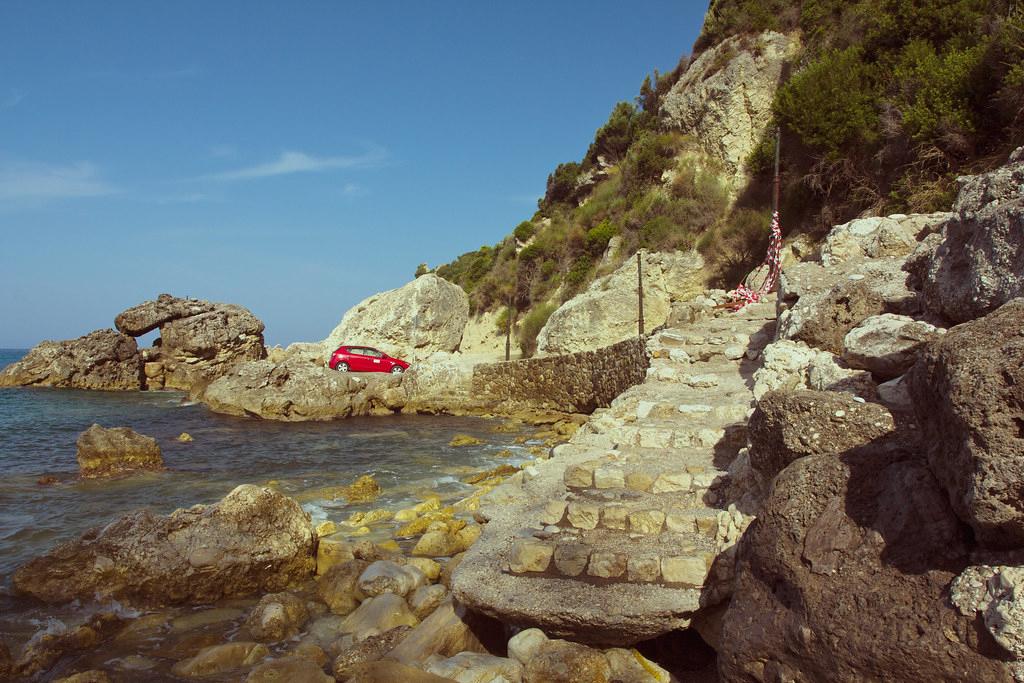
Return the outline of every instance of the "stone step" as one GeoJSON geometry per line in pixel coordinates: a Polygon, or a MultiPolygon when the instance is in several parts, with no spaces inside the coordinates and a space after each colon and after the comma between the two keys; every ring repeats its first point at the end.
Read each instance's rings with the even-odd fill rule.
{"type": "Polygon", "coordinates": [[[567,490],[593,497],[600,497],[607,493],[612,495],[614,499],[621,499],[623,493],[628,493],[627,499],[638,500],[637,494],[658,494],[680,492],[685,493],[705,491],[726,473],[707,463],[707,455],[656,458],[636,452],[627,452],[614,455],[609,454],[584,461],[566,468],[562,479],[567,490]]]}
{"type": "Polygon", "coordinates": [[[740,448],[746,444],[746,423],[739,422],[720,426],[689,426],[685,422],[649,420],[637,426],[623,426],[610,436],[618,448],[633,446],[648,448],[676,448],[703,447],[708,448],[732,446],[740,448]]]}
{"type": "Polygon", "coordinates": [[[654,401],[641,399],[637,402],[635,413],[637,421],[652,419],[666,419],[682,420],[691,423],[712,424],[730,422],[746,419],[751,406],[751,400],[744,403],[738,403],[730,401],[715,404],[702,402],[696,403],[673,401],[654,401]]]}
{"type": "Polygon", "coordinates": [[[569,501],[565,506],[550,504],[545,524],[521,529],[509,547],[506,567],[511,574],[533,576],[565,577],[593,583],[653,583],[670,587],[702,587],[722,549],[736,540],[751,520],[731,509],[672,507],[667,512],[657,508],[640,509],[610,504],[599,508],[569,501]]]}
{"type": "Polygon", "coordinates": [[[735,543],[750,520],[728,505],[727,466],[746,443],[746,420],[753,406],[752,375],[759,363],[759,352],[774,336],[775,303],[773,297],[735,312],[717,308],[691,325],[657,331],[648,342],[651,364],[644,382],[623,392],[607,409],[597,410],[569,442],[552,449],[552,459],[536,466],[536,475],[524,476],[519,491],[495,496],[485,511],[490,521],[453,576],[453,592],[464,604],[518,624],[538,626],[551,634],[582,640],[631,643],[689,625],[690,614],[727,598],[732,585],[735,543]]]}

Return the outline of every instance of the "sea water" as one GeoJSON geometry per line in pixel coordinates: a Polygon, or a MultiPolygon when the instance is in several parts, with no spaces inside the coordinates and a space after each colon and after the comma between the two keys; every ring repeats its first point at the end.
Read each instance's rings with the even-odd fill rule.
{"type": "MultiPolygon", "coordinates": [[[[282,423],[218,415],[172,391],[111,392],[41,388],[4,388],[0,390],[0,611],[7,612],[15,606],[10,591],[10,576],[19,565],[59,544],[135,509],[148,508],[161,514],[199,503],[215,503],[241,483],[268,485],[298,500],[316,523],[328,519],[337,522],[362,509],[408,506],[433,492],[451,500],[472,491],[459,477],[501,462],[518,463],[528,458],[528,445],[514,443],[517,433],[495,433],[495,422],[479,418],[439,416],[405,416],[367,417],[315,423],[282,423]],[[134,475],[110,480],[79,480],[75,439],[93,423],[106,427],[128,427],[158,440],[167,471],[134,475]],[[351,507],[330,488],[348,484],[363,474],[373,474],[384,491],[372,504],[351,507]],[[456,432],[483,438],[484,445],[456,448],[447,445],[456,432]],[[194,438],[190,443],[176,439],[184,431],[194,438]],[[496,457],[505,448],[513,452],[512,459],[496,457]],[[44,477],[56,478],[56,483],[45,483],[44,477]]],[[[24,350],[0,350],[0,368],[22,357],[24,350]]],[[[8,612],[0,625],[0,633],[12,626],[8,612]]]]}

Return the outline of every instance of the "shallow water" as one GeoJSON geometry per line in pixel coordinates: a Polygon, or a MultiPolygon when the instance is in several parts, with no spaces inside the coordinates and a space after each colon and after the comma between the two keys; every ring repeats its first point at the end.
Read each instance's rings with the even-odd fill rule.
{"type": "MultiPolygon", "coordinates": [[[[494,466],[498,462],[518,462],[529,458],[526,446],[513,443],[518,433],[495,433],[495,422],[477,418],[437,416],[395,416],[351,419],[324,423],[281,423],[216,415],[199,405],[188,403],[180,392],[104,392],[34,388],[0,389],[0,611],[5,613],[0,626],[0,637],[37,626],[42,612],[7,594],[12,571],[35,555],[136,508],[147,507],[161,514],[198,503],[214,503],[240,483],[270,485],[299,500],[317,523],[328,518],[339,523],[353,512],[370,508],[406,506],[432,491],[447,499],[459,497],[473,490],[458,478],[467,472],[494,466]],[[75,442],[79,434],[95,422],[107,427],[126,426],[158,440],[167,470],[112,480],[78,480],[75,442]],[[331,500],[325,488],[348,484],[363,473],[375,476],[385,493],[370,505],[350,506],[342,500],[331,500]],[[486,440],[482,446],[454,448],[447,445],[455,433],[471,434],[486,440]],[[44,475],[56,477],[58,483],[44,486],[37,482],[44,475]],[[187,431],[195,441],[181,444],[176,437],[187,431]],[[496,457],[502,449],[513,450],[513,459],[496,457]],[[22,612],[23,620],[10,612],[22,612]]],[[[0,350],[0,367],[17,359],[24,351],[0,350]]]]}

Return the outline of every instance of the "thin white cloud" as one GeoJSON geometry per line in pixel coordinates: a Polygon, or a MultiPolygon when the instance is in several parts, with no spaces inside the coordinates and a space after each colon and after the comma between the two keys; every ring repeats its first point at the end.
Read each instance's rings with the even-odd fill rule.
{"type": "Polygon", "coordinates": [[[17,106],[26,98],[23,92],[11,89],[8,94],[0,99],[0,110],[4,110],[11,109],[17,106]]]}
{"type": "Polygon", "coordinates": [[[53,199],[93,197],[114,194],[120,190],[101,178],[97,166],[88,162],[79,162],[62,165],[33,162],[0,162],[0,201],[28,200],[33,201],[53,199]]]}
{"type": "Polygon", "coordinates": [[[378,146],[371,146],[365,153],[357,155],[328,157],[318,157],[296,151],[284,151],[275,161],[204,176],[203,179],[222,181],[231,181],[248,180],[301,173],[320,172],[329,170],[373,167],[382,164],[387,158],[386,150],[378,146]]]}
{"type": "Polygon", "coordinates": [[[209,198],[207,194],[195,192],[197,193],[190,193],[157,197],[155,200],[157,204],[192,204],[207,201],[209,198]]]}
{"type": "Polygon", "coordinates": [[[352,198],[364,196],[368,194],[368,190],[362,186],[356,183],[346,183],[342,188],[342,192],[343,196],[352,198]]]}

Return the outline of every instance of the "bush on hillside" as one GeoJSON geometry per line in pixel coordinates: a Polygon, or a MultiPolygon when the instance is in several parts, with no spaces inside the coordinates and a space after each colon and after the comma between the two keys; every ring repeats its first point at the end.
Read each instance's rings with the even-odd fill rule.
{"type": "Polygon", "coordinates": [[[591,166],[596,164],[599,156],[603,156],[607,162],[611,163],[622,158],[628,150],[637,132],[638,114],[636,107],[628,102],[618,102],[613,109],[608,120],[595,134],[594,140],[591,144],[584,158],[584,166],[591,166]]]}
{"type": "Polygon", "coordinates": [[[597,254],[603,253],[611,239],[619,233],[619,228],[606,218],[600,223],[587,231],[586,236],[586,242],[588,250],[592,253],[597,254]]]}
{"type": "Polygon", "coordinates": [[[903,47],[893,73],[899,86],[899,92],[896,97],[897,108],[902,112],[902,124],[910,139],[917,143],[927,142],[964,154],[963,141],[976,131],[975,108],[972,101],[973,85],[979,80],[977,75],[988,41],[963,50],[951,49],[940,55],[928,41],[916,40],[903,47]],[[961,150],[950,149],[952,140],[961,140],[961,150]]]}
{"type": "Polygon", "coordinates": [[[746,209],[738,209],[714,229],[704,234],[696,246],[714,270],[713,282],[717,286],[728,289],[736,287],[751,269],[764,260],[769,237],[771,217],[769,211],[746,209]]]}
{"type": "Polygon", "coordinates": [[[664,133],[660,134],[649,131],[643,131],[631,147],[622,165],[621,193],[626,196],[642,191],[645,187],[660,181],[662,174],[674,166],[674,156],[680,144],[679,136],[664,133]]]}
{"type": "Polygon", "coordinates": [[[541,202],[541,206],[547,208],[559,203],[567,203],[574,204],[576,200],[577,184],[581,169],[580,163],[572,162],[560,164],[553,173],[548,176],[545,195],[541,202]]]}
{"type": "Polygon", "coordinates": [[[534,307],[525,317],[520,324],[517,333],[518,343],[524,357],[532,357],[537,349],[537,336],[543,328],[551,314],[558,308],[554,303],[541,303],[534,307]]]}
{"type": "Polygon", "coordinates": [[[536,226],[530,221],[523,221],[517,225],[513,232],[514,237],[520,242],[525,242],[536,233],[536,226]]]}
{"type": "Polygon", "coordinates": [[[779,89],[775,101],[775,115],[781,123],[797,133],[806,144],[822,150],[829,156],[838,157],[841,150],[855,144],[871,144],[878,138],[878,110],[879,94],[874,83],[873,69],[863,61],[862,51],[858,48],[848,48],[844,50],[828,52],[806,66],[779,89]]]}

